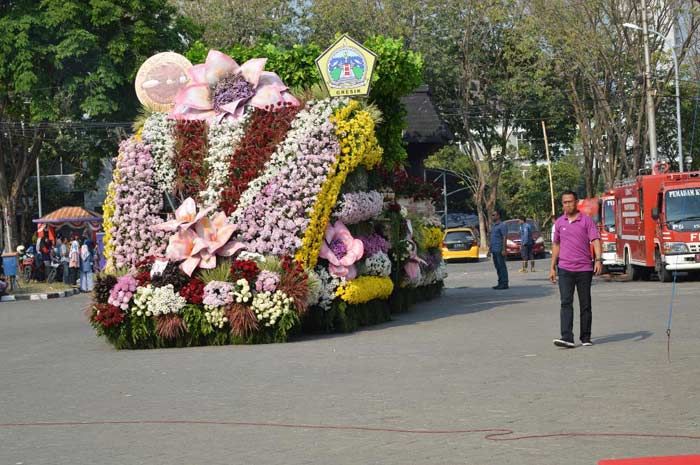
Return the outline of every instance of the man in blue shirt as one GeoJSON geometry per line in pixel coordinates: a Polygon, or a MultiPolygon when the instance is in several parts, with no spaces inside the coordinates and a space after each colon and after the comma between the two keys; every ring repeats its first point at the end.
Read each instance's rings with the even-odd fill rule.
{"type": "Polygon", "coordinates": [[[506,263],[506,247],[507,228],[505,224],[501,222],[501,216],[498,211],[494,211],[491,216],[492,222],[489,247],[492,259],[497,272],[498,280],[498,284],[492,289],[501,290],[508,289],[508,273],[506,263]]]}
{"type": "Polygon", "coordinates": [[[531,272],[535,272],[534,252],[533,249],[534,242],[532,234],[532,226],[527,221],[524,215],[520,220],[520,225],[519,227],[520,231],[521,249],[522,267],[519,271],[523,273],[527,272],[527,263],[530,259],[531,267],[531,272]]]}

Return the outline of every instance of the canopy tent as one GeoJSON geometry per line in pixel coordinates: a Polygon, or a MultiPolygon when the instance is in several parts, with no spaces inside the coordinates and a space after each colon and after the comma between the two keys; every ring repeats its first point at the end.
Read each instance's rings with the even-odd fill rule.
{"type": "Polygon", "coordinates": [[[101,228],[103,218],[96,213],[81,207],[63,207],[32,221],[37,224],[39,237],[43,237],[47,234],[50,241],[55,242],[56,231],[63,228],[81,231],[88,234],[94,242],[97,233],[101,228]]]}

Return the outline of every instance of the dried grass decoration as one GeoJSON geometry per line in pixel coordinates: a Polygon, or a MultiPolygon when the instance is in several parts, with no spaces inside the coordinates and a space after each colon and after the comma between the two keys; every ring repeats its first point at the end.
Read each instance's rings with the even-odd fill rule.
{"type": "Polygon", "coordinates": [[[175,97],[180,89],[186,86],[189,81],[188,70],[193,67],[191,63],[185,56],[172,52],[163,52],[150,57],[142,65],[137,74],[135,82],[135,88],[138,99],[148,109],[159,112],[170,112],[174,105],[175,97]]]}

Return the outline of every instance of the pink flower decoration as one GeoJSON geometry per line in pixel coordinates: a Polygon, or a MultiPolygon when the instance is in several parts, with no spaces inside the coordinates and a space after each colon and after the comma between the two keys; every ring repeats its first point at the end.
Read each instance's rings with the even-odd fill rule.
{"type": "Polygon", "coordinates": [[[165,231],[175,231],[180,227],[187,229],[205,217],[216,207],[213,206],[205,209],[201,209],[198,213],[195,201],[190,196],[175,210],[175,219],[154,226],[154,229],[165,231]]]}
{"type": "MultiPolygon", "coordinates": [[[[226,215],[221,211],[211,219],[205,215],[211,210],[205,209],[193,217],[198,218],[195,223],[188,221],[181,221],[173,227],[179,230],[170,237],[166,253],[166,259],[174,261],[182,261],[180,267],[189,277],[198,268],[211,269],[216,267],[216,256],[230,256],[245,247],[239,242],[229,241],[235,229],[235,225],[228,223],[226,215]],[[195,228],[189,228],[193,223],[195,228]]],[[[188,211],[189,219],[197,209],[191,197],[192,205],[188,211]]],[[[178,222],[177,218],[170,223],[178,222]]],[[[181,215],[179,219],[185,218],[181,215]]]]}
{"type": "Polygon", "coordinates": [[[364,249],[362,241],[358,239],[354,239],[345,225],[338,220],[335,224],[328,226],[319,256],[320,257],[328,260],[330,274],[337,277],[343,277],[347,279],[354,279],[357,275],[357,271],[354,264],[363,257],[364,249]],[[340,250],[345,254],[338,258],[340,250]],[[331,246],[335,244],[339,246],[331,246]]]}
{"type": "Polygon", "coordinates": [[[175,106],[170,116],[176,119],[205,120],[213,117],[237,119],[243,115],[245,106],[250,105],[256,108],[271,110],[289,105],[298,106],[300,102],[288,92],[288,88],[275,73],[264,71],[266,58],[252,59],[240,66],[229,56],[216,50],[210,50],[204,64],[195,65],[187,71],[190,81],[187,86],[181,88],[175,98],[175,106]]]}
{"type": "Polygon", "coordinates": [[[421,274],[420,265],[428,265],[423,259],[418,256],[417,251],[417,245],[413,240],[411,236],[407,238],[409,254],[409,258],[404,266],[404,270],[411,281],[416,281],[421,278],[421,274]]]}

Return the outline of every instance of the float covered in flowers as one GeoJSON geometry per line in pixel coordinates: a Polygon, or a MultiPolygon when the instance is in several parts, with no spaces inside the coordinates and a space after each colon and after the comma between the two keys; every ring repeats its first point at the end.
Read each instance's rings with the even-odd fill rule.
{"type": "MultiPolygon", "coordinates": [[[[345,98],[297,99],[275,74],[264,70],[265,59],[253,59],[240,66],[224,53],[210,51],[205,63],[187,68],[168,113],[151,112],[138,132],[121,144],[104,209],[106,271],[98,276],[88,317],[95,328],[118,348],[145,348],[216,344],[282,342],[302,331],[348,331],[360,326],[389,320],[391,311],[401,310],[419,297],[438,295],[446,272],[440,253],[441,231],[430,196],[397,198],[391,184],[397,175],[382,168],[382,150],[374,131],[382,116],[371,104],[345,98]]],[[[159,85],[153,80],[146,80],[145,86],[159,85]]]]}

